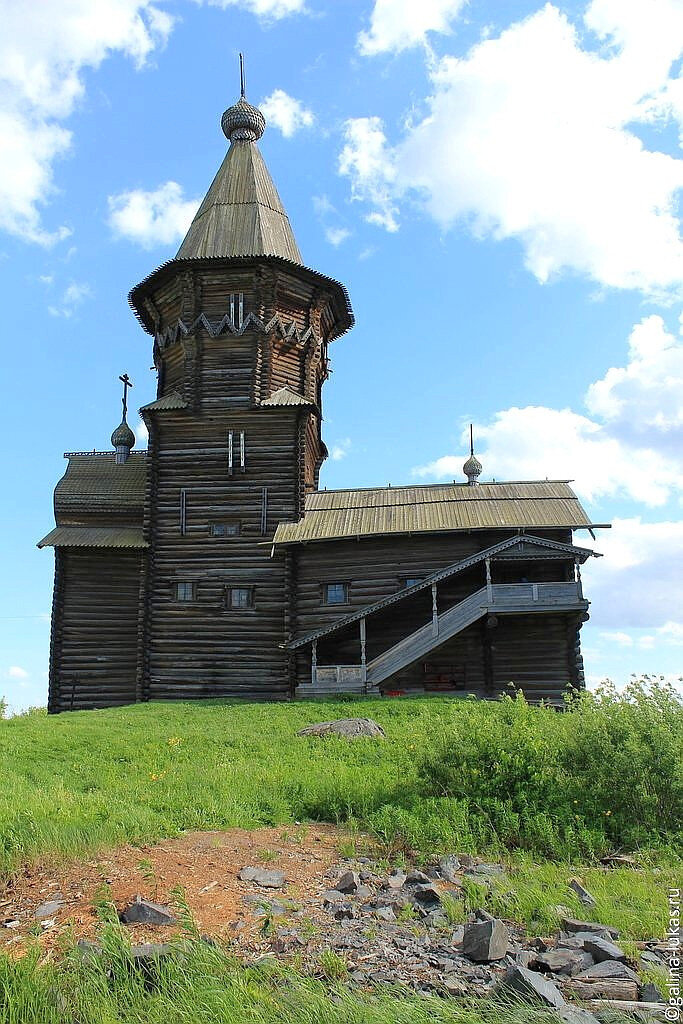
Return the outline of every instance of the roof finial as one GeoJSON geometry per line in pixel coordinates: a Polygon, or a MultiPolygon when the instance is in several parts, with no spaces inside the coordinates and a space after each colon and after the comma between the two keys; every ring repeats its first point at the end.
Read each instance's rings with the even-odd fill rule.
{"type": "Polygon", "coordinates": [[[241,51],[239,55],[240,67],[240,99],[223,113],[221,124],[222,130],[230,142],[255,142],[262,136],[265,129],[265,118],[260,110],[247,102],[244,63],[244,57],[241,51]]]}
{"type": "Polygon", "coordinates": [[[111,436],[111,442],[115,449],[115,464],[123,464],[126,462],[131,450],[135,443],[135,435],[127,423],[127,393],[129,388],[133,387],[133,384],[126,372],[118,377],[123,385],[123,393],[122,402],[123,412],[122,421],[119,426],[115,429],[111,436]]]}
{"type": "Polygon", "coordinates": [[[478,485],[478,478],[482,472],[482,466],[480,462],[474,454],[473,435],[473,425],[470,423],[470,455],[463,466],[463,473],[467,476],[468,486],[474,486],[478,485]]]}

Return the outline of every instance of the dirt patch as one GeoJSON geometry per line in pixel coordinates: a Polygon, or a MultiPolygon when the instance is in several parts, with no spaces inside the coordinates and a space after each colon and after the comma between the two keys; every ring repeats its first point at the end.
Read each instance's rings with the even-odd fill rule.
{"type": "MultiPolygon", "coordinates": [[[[340,860],[338,846],[343,833],[334,827],[320,825],[304,827],[272,828],[191,833],[151,846],[122,846],[88,861],[56,866],[45,863],[27,870],[0,891],[0,949],[22,953],[28,937],[37,935],[46,952],[59,944],[60,937],[68,930],[77,938],[94,939],[97,921],[96,902],[105,895],[121,911],[139,894],[160,903],[171,903],[173,889],[180,887],[201,932],[225,942],[251,947],[260,947],[264,916],[257,900],[278,900],[300,914],[308,907],[319,907],[321,893],[330,887],[329,872],[340,860]],[[237,877],[241,869],[248,865],[283,871],[286,885],[279,890],[264,890],[237,877]],[[41,922],[35,918],[36,909],[51,901],[61,901],[61,906],[41,922]]],[[[128,928],[133,942],[164,941],[178,933],[178,926],[160,927],[133,925],[128,928]]]]}

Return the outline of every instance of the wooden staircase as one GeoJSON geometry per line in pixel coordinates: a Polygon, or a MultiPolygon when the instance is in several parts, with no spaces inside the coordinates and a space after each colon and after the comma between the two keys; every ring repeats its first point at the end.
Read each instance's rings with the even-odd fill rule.
{"type": "Polygon", "coordinates": [[[325,696],[336,693],[377,693],[381,683],[437,648],[487,614],[541,613],[586,610],[589,604],[583,597],[580,581],[579,582],[543,583],[488,584],[440,614],[365,665],[317,666],[314,680],[297,688],[297,697],[325,696]]]}

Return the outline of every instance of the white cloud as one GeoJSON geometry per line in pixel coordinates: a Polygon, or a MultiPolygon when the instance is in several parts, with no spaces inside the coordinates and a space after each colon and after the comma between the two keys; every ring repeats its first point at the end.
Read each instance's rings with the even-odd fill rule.
{"type": "MultiPolygon", "coordinates": [[[[277,20],[291,15],[306,12],[306,0],[208,0],[209,5],[226,9],[230,7],[238,6],[265,20],[277,20]]],[[[198,0],[201,4],[202,0],[198,0]]]]}
{"type": "Polygon", "coordinates": [[[7,677],[14,679],[23,680],[29,678],[29,673],[23,668],[19,666],[10,666],[7,672],[7,677]]]}
{"type": "Polygon", "coordinates": [[[135,428],[135,433],[138,443],[143,444],[147,444],[149,437],[148,430],[143,420],[140,418],[135,428]]]}
{"type": "Polygon", "coordinates": [[[463,58],[447,57],[433,65],[427,116],[415,124],[408,124],[399,143],[389,146],[380,120],[368,116],[346,122],[340,171],[351,178],[353,197],[369,204],[375,222],[395,231],[399,199],[416,196],[442,229],[464,222],[475,235],[520,241],[528,268],[542,282],[564,271],[580,272],[605,286],[638,289],[657,296],[683,292],[683,244],[680,237],[677,201],[683,182],[683,159],[648,149],[635,132],[639,125],[683,116],[683,87],[668,76],[683,46],[683,8],[679,0],[652,0],[645,7],[636,0],[593,0],[585,10],[585,27],[598,36],[599,51],[587,49],[585,39],[558,8],[548,3],[528,18],[477,44],[463,58]]]}
{"type": "MultiPolygon", "coordinates": [[[[633,327],[629,340],[629,357],[624,367],[609,369],[604,377],[589,386],[585,401],[595,419],[567,408],[559,410],[541,406],[513,407],[497,412],[489,423],[474,428],[486,478],[509,479],[542,479],[548,477],[573,479],[578,493],[589,501],[608,496],[622,495],[650,507],[661,506],[674,496],[683,496],[683,343],[666,329],[660,316],[649,316],[633,327]]],[[[413,471],[419,477],[437,478],[460,477],[466,454],[467,430],[463,427],[460,437],[461,453],[444,455],[413,471]]]]}
{"type": "Polygon", "coordinates": [[[396,169],[387,149],[387,141],[382,121],[378,116],[348,119],[344,126],[344,146],[340,154],[338,165],[340,174],[349,177],[351,184],[352,199],[369,203],[372,209],[364,218],[369,222],[382,227],[391,232],[398,231],[398,208],[396,200],[396,169]]]}
{"type": "Polygon", "coordinates": [[[292,97],[281,89],[276,89],[260,103],[260,107],[268,123],[273,125],[280,130],[285,138],[289,138],[303,128],[311,127],[315,120],[313,112],[300,101],[292,97]]]}
{"type": "Polygon", "coordinates": [[[158,245],[168,245],[180,240],[185,234],[200,203],[200,199],[185,199],[182,187],[174,181],[168,181],[152,191],[136,189],[109,196],[109,223],[115,233],[148,248],[158,245]]]}
{"type": "Polygon", "coordinates": [[[84,282],[71,282],[66,288],[63,293],[60,300],[59,305],[49,305],[48,310],[51,315],[57,317],[71,318],[74,314],[76,310],[86,299],[91,297],[92,293],[90,286],[84,282]]]}
{"type": "Polygon", "coordinates": [[[634,642],[633,637],[629,634],[618,631],[605,631],[600,634],[600,638],[609,642],[618,644],[619,646],[632,647],[634,642]]]}
{"type": "Polygon", "coordinates": [[[586,403],[590,412],[629,433],[650,434],[654,431],[674,434],[677,447],[683,446],[683,341],[667,331],[661,316],[653,315],[645,318],[635,326],[629,339],[629,361],[625,367],[611,367],[602,378],[591,385],[586,396],[586,403]]]}
{"type": "Polygon", "coordinates": [[[399,52],[414,46],[427,44],[427,32],[447,33],[451,23],[457,16],[468,0],[383,0],[376,0],[371,14],[369,31],[362,31],[358,38],[358,46],[361,53],[369,56],[385,52],[399,52]]]}
{"type": "Polygon", "coordinates": [[[347,228],[341,227],[325,227],[325,237],[330,244],[337,247],[350,237],[351,232],[347,228]]]}
{"type": "Polygon", "coordinates": [[[352,443],[350,438],[346,438],[333,445],[330,454],[331,458],[335,461],[339,461],[345,458],[351,449],[352,443]]]}
{"type": "Polygon", "coordinates": [[[0,0],[0,105],[0,228],[33,242],[48,246],[70,234],[66,225],[48,231],[42,224],[42,208],[56,191],[53,176],[53,163],[68,152],[72,142],[71,133],[60,123],[70,116],[84,92],[83,71],[98,67],[111,53],[118,52],[132,59],[137,67],[142,66],[156,47],[163,45],[171,30],[174,19],[148,0],[62,0],[58,5],[46,1],[20,4],[10,0],[0,0]]]}

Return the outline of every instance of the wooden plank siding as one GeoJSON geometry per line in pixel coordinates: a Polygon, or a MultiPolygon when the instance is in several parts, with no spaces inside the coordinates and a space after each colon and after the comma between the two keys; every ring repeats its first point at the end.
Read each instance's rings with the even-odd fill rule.
{"type": "Polygon", "coordinates": [[[58,549],[55,627],[51,661],[50,712],[94,708],[130,703],[135,700],[136,688],[138,599],[142,552],[117,549],[69,549],[58,549]]]}

